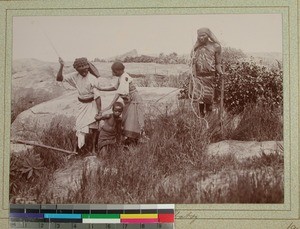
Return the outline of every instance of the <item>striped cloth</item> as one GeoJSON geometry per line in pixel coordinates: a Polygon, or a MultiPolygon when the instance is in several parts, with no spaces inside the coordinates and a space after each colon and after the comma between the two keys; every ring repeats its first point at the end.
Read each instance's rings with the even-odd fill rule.
{"type": "Polygon", "coordinates": [[[189,97],[196,101],[204,103],[212,104],[213,103],[214,93],[214,78],[213,76],[207,77],[197,77],[191,76],[190,79],[189,83],[188,90],[189,97]]]}

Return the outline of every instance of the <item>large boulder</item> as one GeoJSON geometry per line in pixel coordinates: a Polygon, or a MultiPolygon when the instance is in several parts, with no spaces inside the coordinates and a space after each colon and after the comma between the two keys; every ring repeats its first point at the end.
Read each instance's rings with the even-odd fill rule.
{"type": "MultiPolygon", "coordinates": [[[[57,82],[56,77],[59,67],[59,62],[46,62],[35,59],[20,59],[13,62],[12,77],[12,121],[14,121],[17,115],[23,111],[43,102],[50,100],[69,93],[71,87],[66,83],[57,82]]],[[[138,86],[157,86],[151,77],[156,74],[161,75],[166,77],[172,75],[176,76],[188,70],[188,66],[182,64],[170,65],[151,63],[125,63],[126,71],[135,78],[135,81],[138,86]]],[[[100,73],[101,79],[106,85],[117,79],[112,76],[111,67],[112,63],[110,62],[105,63],[103,62],[94,62],[94,64],[100,73]]],[[[65,63],[64,74],[76,71],[74,70],[72,60],[65,63]]]]}
{"type": "MultiPolygon", "coordinates": [[[[185,203],[200,203],[203,193],[215,190],[220,190],[219,195],[222,196],[226,196],[226,192],[228,192],[230,184],[237,182],[238,177],[247,174],[257,174],[256,170],[223,170],[216,172],[212,172],[202,171],[198,169],[187,169],[184,173],[180,172],[175,172],[175,173],[157,180],[157,184],[153,190],[153,196],[164,193],[167,196],[172,194],[174,199],[185,201],[185,203]],[[186,199],[182,200],[180,195],[193,187],[197,187],[197,196],[185,196],[186,199]]],[[[75,193],[80,189],[84,173],[89,176],[90,181],[94,179],[98,172],[113,175],[118,173],[118,169],[110,166],[106,164],[98,158],[94,156],[83,157],[83,159],[74,157],[70,162],[68,167],[57,170],[53,175],[53,178],[49,184],[47,189],[48,195],[52,194],[54,198],[62,199],[67,198],[68,192],[70,190],[75,193]]],[[[261,142],[251,141],[240,141],[228,140],[208,145],[207,152],[210,155],[220,156],[233,154],[234,157],[238,160],[248,160],[255,156],[262,156],[262,152],[267,155],[276,152],[283,154],[283,141],[265,141],[261,142]]],[[[271,175],[264,178],[271,182],[276,178],[271,175]]],[[[281,171],[278,171],[280,177],[284,175],[281,171]]]]}
{"type": "Polygon", "coordinates": [[[89,156],[79,159],[69,159],[69,166],[55,171],[51,180],[48,185],[48,188],[44,191],[49,195],[53,196],[54,203],[67,198],[69,193],[76,193],[80,189],[82,182],[83,176],[85,175],[89,177],[89,179],[94,180],[97,175],[97,172],[104,169],[104,165],[102,161],[101,161],[95,156],[89,156]]]}
{"type": "MultiPolygon", "coordinates": [[[[11,139],[20,139],[34,141],[38,141],[44,129],[49,128],[53,120],[64,120],[63,124],[68,128],[74,128],[76,116],[80,103],[77,98],[77,92],[73,90],[64,95],[42,103],[32,107],[24,112],[20,113],[12,124],[11,129],[11,139]]],[[[166,87],[154,88],[148,87],[138,88],[138,89],[144,101],[144,113],[152,118],[162,114],[170,113],[177,109],[178,105],[177,94],[180,89],[166,87]]],[[[101,92],[102,106],[103,108],[109,105],[113,99],[115,92],[101,92]]]]}
{"type": "Polygon", "coordinates": [[[246,141],[228,140],[210,144],[207,148],[207,153],[210,155],[228,155],[230,154],[234,156],[239,160],[242,160],[247,159],[254,156],[260,156],[263,154],[268,155],[274,153],[284,154],[283,153],[283,141],[264,141],[260,142],[256,141],[246,141]]]}

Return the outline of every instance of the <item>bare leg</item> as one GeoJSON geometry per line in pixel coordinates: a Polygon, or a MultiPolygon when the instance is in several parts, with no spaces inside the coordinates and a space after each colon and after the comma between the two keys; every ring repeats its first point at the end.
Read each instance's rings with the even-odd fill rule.
{"type": "Polygon", "coordinates": [[[205,104],[203,103],[199,103],[199,106],[200,116],[203,117],[205,116],[204,110],[205,104]]]}
{"type": "Polygon", "coordinates": [[[93,129],[92,132],[92,154],[96,154],[96,147],[98,140],[98,134],[96,129],[93,129]]]}
{"type": "Polygon", "coordinates": [[[78,151],[78,139],[76,136],[76,141],[74,143],[73,147],[73,151],[74,153],[78,151]]]}
{"type": "Polygon", "coordinates": [[[208,115],[212,113],[212,104],[210,103],[206,103],[205,106],[206,114],[208,115]]]}
{"type": "Polygon", "coordinates": [[[108,145],[107,145],[103,147],[102,150],[101,155],[102,153],[102,158],[105,159],[107,155],[108,151],[108,145]]]}
{"type": "Polygon", "coordinates": [[[97,155],[98,159],[102,160],[100,161],[105,161],[107,155],[108,149],[107,150],[107,146],[108,145],[104,146],[99,150],[97,155]]]}

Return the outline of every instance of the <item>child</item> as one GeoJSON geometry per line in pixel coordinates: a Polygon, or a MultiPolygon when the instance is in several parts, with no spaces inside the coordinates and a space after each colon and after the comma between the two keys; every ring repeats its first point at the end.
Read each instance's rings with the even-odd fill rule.
{"type": "Polygon", "coordinates": [[[106,156],[107,152],[111,150],[113,145],[114,145],[120,141],[121,129],[122,120],[120,117],[123,111],[123,104],[120,102],[115,102],[112,109],[113,113],[111,114],[107,114],[102,116],[99,114],[96,115],[95,118],[97,121],[104,120],[104,123],[101,123],[98,145],[99,151],[101,152],[102,156],[106,156]]]}
{"type": "Polygon", "coordinates": [[[141,137],[144,131],[144,117],[142,105],[142,100],[135,86],[131,77],[125,71],[125,66],[120,62],[114,62],[112,66],[111,65],[112,72],[114,76],[118,77],[118,83],[116,86],[107,88],[101,88],[102,91],[112,91],[116,90],[116,94],[113,100],[109,106],[101,111],[102,112],[109,110],[118,99],[120,97],[122,98],[125,105],[122,117],[123,131],[123,135],[126,137],[125,144],[137,143],[141,137]]]}

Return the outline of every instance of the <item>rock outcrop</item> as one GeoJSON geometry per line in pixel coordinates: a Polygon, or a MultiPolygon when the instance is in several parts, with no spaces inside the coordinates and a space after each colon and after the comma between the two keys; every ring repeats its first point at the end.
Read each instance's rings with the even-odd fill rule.
{"type": "MultiPolygon", "coordinates": [[[[46,102],[37,105],[19,114],[11,126],[11,139],[21,139],[25,140],[38,141],[44,129],[49,128],[53,120],[68,120],[63,124],[68,128],[73,128],[75,124],[75,119],[80,103],[77,98],[77,92],[73,90],[64,95],[46,102]]],[[[178,106],[177,95],[179,89],[162,87],[158,88],[145,87],[138,89],[144,101],[144,107],[145,113],[151,117],[156,117],[157,115],[169,113],[175,110],[178,106]]],[[[103,108],[109,105],[115,94],[115,92],[101,92],[102,104],[103,108]]]]}
{"type": "Polygon", "coordinates": [[[228,140],[210,144],[207,149],[207,153],[210,155],[227,155],[231,154],[237,158],[239,160],[247,159],[248,158],[254,156],[261,156],[263,152],[264,154],[268,155],[275,152],[279,153],[283,153],[283,141],[264,141],[260,142],[254,141],[244,141],[228,140]]]}
{"type": "MultiPolygon", "coordinates": [[[[67,168],[63,168],[58,170],[53,174],[53,178],[48,186],[48,192],[56,198],[67,198],[68,192],[65,190],[69,190],[72,186],[72,192],[76,193],[81,188],[82,176],[84,173],[89,175],[92,181],[94,175],[99,171],[111,174],[117,173],[118,169],[107,166],[96,156],[88,156],[86,157],[77,159],[76,157],[72,160],[67,168]]],[[[229,182],[231,180],[236,179],[239,174],[243,174],[243,171],[228,171],[225,173],[220,172],[216,173],[211,172],[204,175],[204,171],[192,169],[194,170],[188,170],[184,173],[176,173],[169,176],[165,177],[158,181],[157,185],[154,189],[154,193],[162,192],[167,193],[171,193],[175,195],[180,195],[181,191],[185,189],[190,185],[195,185],[199,194],[197,198],[200,197],[201,190],[208,190],[215,186],[221,187],[221,190],[228,188],[229,182]]],[[[216,143],[210,144],[207,149],[207,153],[210,155],[226,155],[233,154],[238,160],[242,160],[248,159],[254,156],[261,156],[261,152],[268,154],[276,152],[283,153],[280,149],[281,149],[283,142],[269,141],[260,142],[250,141],[251,142],[243,141],[229,141],[227,140],[216,143]]],[[[192,199],[188,199],[189,202],[198,202],[192,199]]]]}

